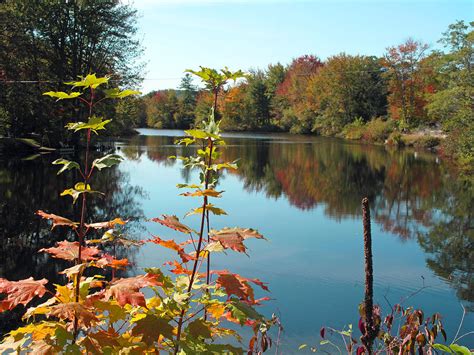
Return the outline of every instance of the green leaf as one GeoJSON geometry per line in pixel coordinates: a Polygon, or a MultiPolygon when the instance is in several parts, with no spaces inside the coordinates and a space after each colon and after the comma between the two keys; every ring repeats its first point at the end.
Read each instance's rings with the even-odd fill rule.
{"type": "Polygon", "coordinates": [[[208,169],[216,171],[226,168],[224,169],[234,169],[234,170],[238,169],[238,167],[236,163],[223,163],[219,164],[214,164],[208,169]]]}
{"type": "Polygon", "coordinates": [[[234,346],[230,344],[217,344],[213,343],[211,344],[205,344],[206,349],[205,349],[207,354],[217,355],[226,354],[240,355],[244,354],[243,348],[239,348],[234,346]]]}
{"type": "Polygon", "coordinates": [[[70,188],[63,191],[60,195],[60,196],[64,196],[68,195],[72,196],[73,199],[73,203],[75,203],[80,194],[85,193],[96,193],[104,195],[103,194],[103,193],[91,189],[89,184],[86,185],[82,182],[80,182],[75,184],[74,188],[70,188]]]}
{"type": "Polygon", "coordinates": [[[78,163],[76,162],[63,159],[57,159],[51,163],[54,165],[63,165],[63,167],[57,172],[57,176],[58,175],[67,170],[76,169],[80,169],[80,167],[78,163]]]}
{"type": "Polygon", "coordinates": [[[73,338],[73,336],[71,332],[65,331],[67,330],[61,327],[58,327],[55,331],[55,336],[57,344],[61,347],[64,347],[68,341],[72,340],[73,338]]]}
{"type": "Polygon", "coordinates": [[[107,316],[111,323],[114,323],[120,320],[126,319],[127,315],[127,313],[124,308],[115,303],[102,301],[98,301],[94,302],[94,307],[103,312],[107,311],[108,315],[109,316],[107,316]]]}
{"type": "Polygon", "coordinates": [[[185,144],[187,146],[191,144],[195,143],[195,139],[187,137],[187,138],[180,139],[175,141],[175,144],[180,145],[185,144]]]}
{"type": "Polygon", "coordinates": [[[455,354],[464,355],[470,355],[472,354],[470,350],[467,347],[456,344],[452,344],[451,346],[450,344],[450,349],[454,351],[455,354]]]}
{"type": "Polygon", "coordinates": [[[211,330],[210,327],[210,323],[205,321],[201,319],[196,319],[187,325],[187,332],[193,336],[195,338],[201,337],[204,338],[208,339],[212,338],[211,330]]]}
{"type": "Polygon", "coordinates": [[[121,91],[117,88],[113,88],[113,89],[104,90],[104,92],[108,98],[117,98],[121,99],[132,95],[140,95],[141,93],[142,92],[128,89],[121,91]]]}
{"type": "Polygon", "coordinates": [[[117,154],[109,154],[105,156],[94,160],[92,166],[100,170],[104,169],[102,168],[107,168],[112,166],[118,164],[123,161],[123,157],[117,154]]]}
{"type": "Polygon", "coordinates": [[[255,309],[248,305],[240,301],[233,297],[227,305],[227,307],[230,311],[233,317],[239,321],[241,325],[245,323],[248,319],[260,320],[264,317],[258,313],[255,309]]]}
{"type": "Polygon", "coordinates": [[[433,348],[437,350],[443,351],[447,353],[453,353],[449,347],[445,345],[441,344],[433,344],[433,348]]]}
{"type": "MultiPolygon", "coordinates": [[[[216,207],[212,204],[208,204],[206,207],[206,210],[214,214],[215,215],[227,215],[226,211],[220,208],[216,207]]],[[[197,207],[199,208],[195,208],[186,214],[185,217],[196,214],[202,214],[203,208],[201,207],[197,207]]]]}
{"type": "Polygon", "coordinates": [[[146,317],[142,318],[137,321],[135,326],[132,330],[132,335],[137,336],[142,335],[142,340],[148,344],[152,344],[158,340],[159,335],[163,335],[165,338],[172,339],[173,337],[173,327],[167,323],[169,322],[163,318],[159,318],[155,315],[147,314],[146,317]]]}
{"type": "Polygon", "coordinates": [[[77,97],[81,95],[81,93],[79,92],[72,92],[69,94],[65,92],[57,92],[49,91],[42,94],[44,95],[52,97],[57,98],[56,102],[57,101],[65,99],[72,99],[77,97]]]}
{"type": "Polygon", "coordinates": [[[324,345],[329,343],[329,340],[321,340],[320,343],[320,345],[324,345]]]}
{"type": "Polygon", "coordinates": [[[108,83],[109,77],[101,77],[97,78],[95,74],[90,74],[84,77],[82,76],[78,76],[82,79],[79,81],[65,82],[66,85],[71,85],[74,87],[90,87],[94,89],[98,87],[99,85],[103,84],[108,83]]]}
{"type": "Polygon", "coordinates": [[[191,130],[185,130],[185,132],[186,134],[198,139],[205,139],[209,137],[207,132],[201,130],[193,129],[191,130]]]}
{"type": "Polygon", "coordinates": [[[299,350],[301,350],[307,347],[307,344],[303,344],[299,346],[298,349],[299,350]]]}
{"type": "Polygon", "coordinates": [[[185,188],[198,189],[202,187],[202,185],[192,184],[177,184],[176,187],[179,188],[185,188]]]}
{"type": "Polygon", "coordinates": [[[107,123],[111,122],[111,120],[103,120],[103,118],[94,115],[89,118],[89,119],[87,123],[82,122],[68,123],[65,127],[70,130],[74,130],[76,132],[83,129],[91,129],[96,135],[98,130],[104,130],[107,123]]]}

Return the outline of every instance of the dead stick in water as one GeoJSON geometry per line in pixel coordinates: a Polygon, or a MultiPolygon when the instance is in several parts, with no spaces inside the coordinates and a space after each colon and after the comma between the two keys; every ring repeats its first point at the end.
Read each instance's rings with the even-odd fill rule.
{"type": "Polygon", "coordinates": [[[363,221],[364,237],[365,272],[365,292],[364,307],[366,324],[365,325],[365,333],[361,338],[362,341],[369,355],[372,353],[372,346],[378,331],[374,325],[373,308],[373,275],[372,252],[371,226],[370,221],[370,210],[368,197],[367,197],[362,200],[363,221]]]}

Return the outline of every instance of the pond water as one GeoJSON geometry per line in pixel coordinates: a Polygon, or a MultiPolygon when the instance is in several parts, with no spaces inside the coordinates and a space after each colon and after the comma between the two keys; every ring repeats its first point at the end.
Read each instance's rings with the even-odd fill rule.
{"type": "MultiPolygon", "coordinates": [[[[461,303],[472,312],[474,297],[474,199],[472,186],[453,175],[445,163],[432,154],[352,143],[336,139],[280,134],[225,134],[227,145],[223,155],[226,162],[239,159],[237,171],[223,173],[217,189],[226,191],[216,204],[230,215],[213,217],[210,225],[216,229],[226,226],[250,227],[259,230],[269,241],[248,240],[249,256],[231,252],[213,258],[214,269],[225,269],[268,282],[272,300],[260,309],[267,315],[278,314],[285,329],[281,340],[284,353],[294,353],[301,343],[318,345],[320,326],[339,328],[358,322],[358,305],[364,298],[364,277],[361,198],[368,196],[371,202],[375,298],[385,315],[396,302],[423,308],[427,316],[440,311],[450,340],[456,332],[462,315],[461,303]]],[[[142,129],[139,136],[114,142],[117,150],[126,159],[120,166],[104,170],[93,179],[92,187],[106,193],[108,199],[95,199],[89,210],[90,220],[105,220],[119,216],[132,219],[126,233],[143,240],[157,234],[166,239],[177,236],[168,229],[145,220],[165,214],[174,214],[181,218],[198,201],[180,196],[176,183],[197,181],[197,173],[184,168],[167,156],[192,154],[193,148],[178,147],[173,144],[175,137],[184,134],[180,131],[142,129]]],[[[76,182],[77,177],[69,173],[58,176],[50,163],[58,157],[52,154],[24,158],[0,157],[0,277],[15,279],[28,277],[58,279],[57,274],[65,265],[36,251],[64,238],[64,230],[50,231],[47,223],[33,216],[37,208],[70,217],[79,213],[77,206],[71,206],[70,199],[60,198],[59,193],[76,182]]],[[[144,267],[161,265],[175,254],[154,245],[146,245],[140,249],[120,251],[135,264],[130,273],[142,273],[144,267]]],[[[9,314],[0,317],[0,331],[8,331],[18,318],[9,314]]],[[[469,311],[459,334],[474,330],[474,315],[469,311]]],[[[197,215],[185,218],[185,223],[195,227],[199,224],[197,215]]],[[[464,337],[464,344],[474,347],[474,337],[464,337]]]]}

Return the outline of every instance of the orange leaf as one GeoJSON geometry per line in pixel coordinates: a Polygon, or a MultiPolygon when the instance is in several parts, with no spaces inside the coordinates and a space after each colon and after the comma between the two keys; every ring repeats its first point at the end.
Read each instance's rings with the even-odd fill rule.
{"type": "Polygon", "coordinates": [[[80,223],[74,222],[64,217],[59,216],[54,214],[48,214],[41,210],[39,210],[35,213],[45,219],[49,219],[52,220],[53,224],[52,225],[52,229],[53,229],[57,226],[69,226],[73,228],[74,229],[76,229],[79,224],[80,223]]]}
{"type": "Polygon", "coordinates": [[[112,297],[116,299],[120,306],[127,304],[146,307],[144,295],[138,291],[142,288],[152,286],[160,286],[161,284],[157,279],[157,275],[147,274],[128,278],[124,278],[113,281],[110,288],[106,291],[105,295],[106,301],[112,297]]]}
{"type": "Polygon", "coordinates": [[[173,240],[164,240],[154,235],[154,239],[152,239],[149,241],[162,246],[171,249],[177,251],[183,262],[185,263],[189,261],[194,259],[191,255],[187,254],[186,253],[183,248],[179,245],[173,240]]]}
{"type": "Polygon", "coordinates": [[[7,310],[11,310],[19,304],[27,305],[35,296],[42,297],[48,290],[44,287],[49,281],[45,279],[35,280],[31,276],[30,278],[18,281],[10,281],[0,278],[0,294],[6,294],[6,298],[0,301],[0,312],[7,310]]]}
{"type": "MultiPolygon", "coordinates": [[[[58,258],[72,261],[78,259],[79,255],[79,242],[62,241],[57,243],[58,247],[45,248],[38,250],[41,252],[46,252],[50,254],[55,258],[58,258]]],[[[87,261],[94,260],[98,258],[94,257],[100,253],[99,249],[92,247],[81,247],[81,260],[87,261]]]]}
{"type": "Polygon", "coordinates": [[[179,275],[191,275],[192,273],[192,271],[186,268],[185,268],[175,260],[176,261],[164,263],[167,264],[174,266],[174,269],[169,270],[174,274],[179,275]]]}
{"type": "Polygon", "coordinates": [[[154,222],[160,223],[161,224],[167,227],[183,233],[188,233],[188,234],[193,232],[193,230],[187,226],[181,223],[177,217],[176,216],[162,215],[163,219],[157,218],[150,219],[154,222]]]}
{"type": "Polygon", "coordinates": [[[218,231],[212,230],[210,234],[211,240],[215,241],[220,242],[222,246],[226,249],[231,249],[238,252],[246,253],[246,247],[243,242],[247,239],[251,238],[264,239],[264,237],[256,231],[252,229],[234,228],[224,228],[218,231]]]}
{"type": "Polygon", "coordinates": [[[107,229],[111,229],[116,225],[125,225],[128,221],[129,220],[125,220],[125,221],[120,218],[115,218],[114,220],[102,222],[94,223],[90,224],[86,224],[87,229],[88,228],[101,229],[105,228],[107,229]]]}
{"type": "Polygon", "coordinates": [[[61,303],[52,307],[49,316],[57,317],[61,320],[67,320],[72,321],[77,318],[79,326],[86,328],[90,328],[94,323],[98,322],[98,320],[94,313],[83,305],[79,303],[75,302],[70,302],[68,303],[61,303]]]}
{"type": "Polygon", "coordinates": [[[189,197],[193,197],[204,196],[220,198],[223,191],[218,191],[211,189],[206,189],[204,190],[196,190],[193,192],[186,192],[181,194],[181,195],[189,197]]]}
{"type": "Polygon", "coordinates": [[[258,279],[251,279],[243,277],[237,274],[233,274],[226,270],[220,271],[211,271],[211,275],[212,274],[220,275],[216,281],[216,286],[224,288],[229,297],[232,295],[238,296],[241,300],[251,304],[257,304],[259,300],[255,301],[253,288],[249,284],[250,282],[255,284],[261,287],[264,291],[269,291],[268,287],[263,282],[258,279]]]}
{"type": "Polygon", "coordinates": [[[127,258],[121,259],[117,259],[110,255],[106,254],[103,257],[94,262],[94,266],[101,267],[101,268],[110,267],[114,269],[123,269],[127,266],[129,265],[128,259],[127,258]]]}

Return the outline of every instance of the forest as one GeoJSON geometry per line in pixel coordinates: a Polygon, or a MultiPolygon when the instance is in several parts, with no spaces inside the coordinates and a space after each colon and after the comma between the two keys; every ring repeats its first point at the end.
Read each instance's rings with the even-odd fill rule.
{"type": "MultiPolygon", "coordinates": [[[[446,51],[430,50],[426,44],[412,39],[396,46],[388,47],[383,57],[356,55],[341,53],[322,60],[314,55],[300,56],[287,65],[270,63],[266,69],[251,69],[244,79],[226,88],[225,93],[218,97],[218,113],[221,120],[221,128],[228,131],[279,131],[300,134],[311,134],[340,137],[368,142],[431,148],[441,145],[443,153],[456,157],[464,167],[472,166],[474,145],[473,92],[474,76],[472,68],[474,33],[473,29],[474,23],[467,24],[461,21],[451,24],[439,41],[446,51]],[[451,139],[444,140],[448,133],[451,139]]],[[[193,85],[190,76],[186,74],[177,90],[162,90],[148,93],[142,98],[147,127],[186,129],[202,121],[208,114],[208,108],[214,99],[212,94],[193,85]]]]}
{"type": "MultiPolygon", "coordinates": [[[[229,131],[273,131],[341,137],[369,142],[430,148],[438,147],[442,153],[454,157],[464,167],[472,166],[474,160],[473,75],[472,66],[474,34],[472,22],[457,21],[449,26],[439,40],[441,50],[430,50],[427,44],[413,39],[388,47],[382,57],[341,53],[322,60],[316,55],[305,55],[295,58],[288,64],[270,64],[265,69],[250,69],[245,77],[225,87],[218,98],[216,115],[221,121],[221,129],[229,131]]],[[[1,28],[0,53],[0,137],[33,137],[46,146],[55,146],[70,143],[72,136],[62,130],[68,113],[73,113],[79,121],[85,114],[78,104],[69,104],[59,112],[52,104],[43,102],[39,94],[55,83],[60,84],[75,79],[84,72],[110,76],[113,85],[137,88],[143,79],[144,63],[139,61],[144,48],[136,38],[138,14],[132,6],[118,2],[93,2],[87,6],[80,6],[75,2],[53,2],[8,1],[0,4],[1,28]],[[55,21],[42,21],[46,17],[55,21]]],[[[187,129],[206,119],[213,94],[195,85],[187,72],[178,88],[150,92],[143,96],[104,105],[100,113],[114,119],[107,134],[113,136],[133,134],[136,127],[171,128],[187,129]]]]}

